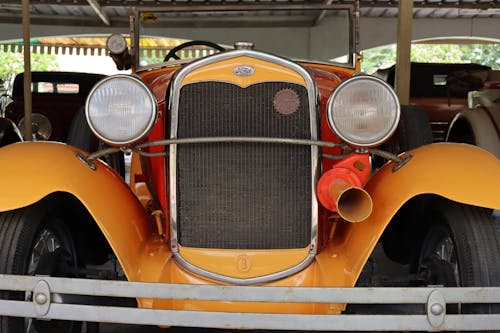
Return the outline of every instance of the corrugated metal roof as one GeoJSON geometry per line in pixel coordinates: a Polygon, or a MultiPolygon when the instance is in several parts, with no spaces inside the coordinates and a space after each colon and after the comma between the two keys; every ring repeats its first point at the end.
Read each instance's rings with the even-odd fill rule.
{"type": "MultiPolygon", "coordinates": [[[[90,26],[107,24],[111,26],[128,26],[128,8],[134,6],[162,6],[166,5],[177,6],[214,6],[223,4],[238,5],[261,4],[265,5],[272,4],[295,3],[293,4],[324,3],[352,4],[356,0],[30,0],[31,18],[33,24],[63,25],[83,25],[90,26]]],[[[479,17],[496,18],[500,17],[500,0],[414,0],[414,18],[464,18],[479,17]]],[[[398,0],[360,0],[360,15],[367,17],[396,17],[398,10],[398,0]]],[[[22,8],[20,0],[3,0],[0,4],[0,23],[21,23],[22,8]]]]}

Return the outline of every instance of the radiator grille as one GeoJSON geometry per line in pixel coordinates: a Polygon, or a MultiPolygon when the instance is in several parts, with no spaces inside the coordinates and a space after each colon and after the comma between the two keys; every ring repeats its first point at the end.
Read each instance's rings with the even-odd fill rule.
{"type": "MultiPolygon", "coordinates": [[[[178,145],[177,150],[177,223],[179,244],[189,247],[233,249],[259,249],[304,248],[310,243],[311,215],[311,147],[253,143],[218,143],[216,144],[178,145]]],[[[243,136],[310,139],[311,134],[307,90],[299,85],[283,82],[265,82],[245,88],[222,82],[203,82],[182,86],[179,99],[177,136],[181,138],[194,137],[243,136]],[[274,103],[276,93],[293,90],[300,101],[298,109],[290,114],[277,113],[274,103]]]]}

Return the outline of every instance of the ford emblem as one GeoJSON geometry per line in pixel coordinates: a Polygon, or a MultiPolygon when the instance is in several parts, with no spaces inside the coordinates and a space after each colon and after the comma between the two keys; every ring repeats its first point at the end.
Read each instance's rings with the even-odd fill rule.
{"type": "Polygon", "coordinates": [[[248,65],[241,65],[239,66],[235,66],[237,67],[233,68],[233,73],[238,76],[250,76],[254,74],[255,70],[252,66],[248,65]]]}

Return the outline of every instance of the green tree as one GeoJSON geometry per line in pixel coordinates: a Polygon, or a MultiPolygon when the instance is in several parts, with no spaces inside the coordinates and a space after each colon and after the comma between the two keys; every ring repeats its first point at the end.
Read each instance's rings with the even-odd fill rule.
{"type": "MultiPolygon", "coordinates": [[[[11,83],[13,78],[15,75],[24,71],[24,66],[23,53],[7,52],[0,50],[0,80],[3,80],[5,85],[7,86],[11,83]]],[[[31,53],[31,71],[51,71],[58,69],[57,55],[54,55],[31,53]]]]}
{"type": "Polygon", "coordinates": [[[395,63],[396,59],[396,45],[389,45],[391,46],[386,46],[369,49],[362,52],[363,56],[363,61],[361,62],[362,70],[367,73],[371,74],[375,72],[378,68],[385,68],[389,67],[395,63]]]}
{"type": "MultiPolygon", "coordinates": [[[[500,69],[500,44],[413,44],[411,52],[411,61],[429,63],[476,63],[489,66],[493,69],[500,69]]],[[[371,49],[363,51],[362,71],[372,74],[379,68],[386,68],[394,64],[396,59],[396,49],[395,45],[390,45],[371,49]]]]}

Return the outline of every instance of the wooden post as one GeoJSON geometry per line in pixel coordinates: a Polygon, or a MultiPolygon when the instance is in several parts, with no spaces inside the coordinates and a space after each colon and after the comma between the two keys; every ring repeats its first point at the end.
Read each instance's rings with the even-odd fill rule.
{"type": "Polygon", "coordinates": [[[413,0],[400,0],[398,4],[398,16],[397,47],[395,82],[395,89],[401,104],[405,105],[409,104],[410,86],[411,50],[412,27],[413,21],[413,0]]]}
{"type": "Polygon", "coordinates": [[[22,14],[23,32],[24,66],[24,110],[25,114],[24,119],[24,138],[27,142],[32,140],[32,100],[31,83],[32,79],[31,75],[30,32],[30,23],[29,0],[22,0],[23,10],[22,14]]]}

